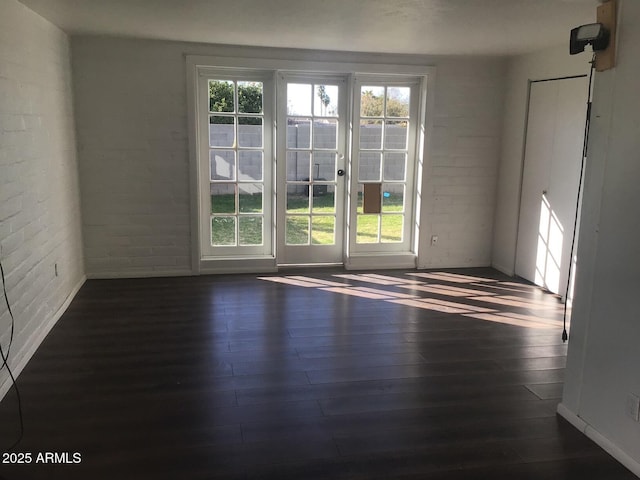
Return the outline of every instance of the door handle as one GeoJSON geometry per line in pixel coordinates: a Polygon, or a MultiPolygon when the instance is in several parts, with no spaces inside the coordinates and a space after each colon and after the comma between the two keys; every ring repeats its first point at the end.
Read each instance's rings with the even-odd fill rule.
{"type": "Polygon", "coordinates": [[[345,174],[345,170],[343,169],[338,169],[337,171],[337,175],[340,176],[344,176],[345,174]]]}

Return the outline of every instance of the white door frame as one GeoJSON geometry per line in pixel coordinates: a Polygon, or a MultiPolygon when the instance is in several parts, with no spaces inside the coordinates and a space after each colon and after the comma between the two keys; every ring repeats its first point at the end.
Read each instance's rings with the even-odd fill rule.
{"type": "MultiPolygon", "coordinates": [[[[345,230],[346,226],[345,217],[347,210],[347,195],[348,147],[347,143],[349,135],[347,127],[349,123],[348,113],[349,97],[349,76],[344,74],[306,73],[281,71],[277,73],[277,123],[280,127],[277,131],[276,149],[277,153],[276,184],[276,259],[278,265],[317,265],[340,264],[344,262],[346,234],[345,230]],[[336,151],[337,155],[333,179],[328,181],[329,186],[335,181],[334,214],[325,214],[324,218],[334,217],[334,243],[329,245],[314,244],[313,225],[310,226],[308,244],[304,245],[289,245],[287,239],[288,218],[296,218],[287,216],[288,183],[287,156],[288,151],[287,140],[288,105],[287,86],[296,83],[315,85],[323,84],[338,86],[338,122],[336,151]],[[344,172],[342,176],[336,174],[340,169],[344,172]]],[[[312,204],[314,199],[314,185],[306,185],[312,204]]],[[[309,214],[298,214],[297,218],[315,219],[310,210],[309,214]]],[[[317,150],[310,148],[314,146],[310,142],[308,151],[313,155],[317,150]]],[[[309,174],[309,181],[313,184],[313,175],[309,174]]],[[[311,121],[311,130],[315,127],[311,121]]],[[[312,116],[308,118],[323,118],[312,116]]]]}
{"type": "MultiPolygon", "coordinates": [[[[235,256],[263,257],[273,252],[273,233],[272,229],[273,205],[272,197],[273,187],[273,142],[272,127],[275,113],[273,109],[274,97],[273,76],[271,72],[254,71],[246,72],[231,72],[213,69],[202,69],[198,82],[199,105],[208,103],[208,80],[247,81],[258,81],[263,83],[263,113],[259,116],[263,119],[262,132],[262,146],[257,148],[243,147],[239,139],[239,126],[234,121],[235,142],[233,146],[216,148],[221,151],[233,151],[237,153],[232,169],[239,168],[240,156],[242,152],[263,152],[262,175],[261,180],[246,180],[240,184],[241,179],[234,176],[231,181],[237,183],[238,187],[251,185],[255,183],[263,186],[262,210],[258,214],[263,218],[262,233],[262,245],[224,247],[211,245],[210,217],[212,212],[207,207],[211,199],[209,171],[210,153],[209,130],[208,119],[210,112],[203,108],[199,120],[199,135],[202,140],[199,145],[200,193],[200,243],[203,256],[210,257],[235,256]]],[[[255,114],[239,114],[237,110],[231,117],[253,117],[255,114]]],[[[239,211],[236,216],[241,215],[239,211]]]]}
{"type": "MultiPolygon", "coordinates": [[[[353,130],[352,153],[352,162],[350,220],[352,227],[350,231],[349,246],[351,254],[355,256],[374,256],[378,254],[397,254],[416,255],[417,209],[417,189],[420,182],[421,164],[419,152],[424,148],[423,140],[419,134],[421,122],[420,108],[422,97],[421,92],[424,79],[420,77],[408,77],[369,75],[357,75],[355,79],[353,88],[354,110],[352,121],[355,126],[353,130]],[[358,178],[360,155],[360,107],[361,87],[370,86],[399,87],[409,87],[411,94],[409,108],[409,124],[407,130],[406,150],[396,150],[400,152],[406,151],[405,181],[397,183],[405,186],[404,199],[402,241],[395,243],[357,243],[357,194],[359,182],[358,178]]],[[[380,183],[385,184],[385,174],[383,166],[380,175],[380,183]]],[[[389,148],[381,143],[381,148],[386,152],[389,148]]],[[[393,121],[393,116],[384,121],[393,121]]],[[[384,206],[382,215],[384,219],[384,206]]]]}
{"type": "MultiPolygon", "coordinates": [[[[418,163],[416,195],[419,199],[423,186],[427,183],[429,138],[433,121],[434,88],[436,68],[432,66],[384,63],[368,63],[355,61],[325,61],[305,60],[301,57],[295,60],[265,58],[263,50],[247,48],[244,56],[228,56],[186,55],[187,98],[190,171],[191,235],[192,274],[277,271],[275,251],[262,256],[242,257],[234,256],[210,258],[204,258],[200,243],[201,221],[200,185],[201,181],[200,157],[201,133],[199,129],[199,118],[202,107],[198,105],[197,96],[199,75],[202,69],[212,68],[233,71],[268,71],[274,74],[279,71],[300,72],[312,72],[350,76],[364,74],[387,76],[417,76],[425,78],[421,92],[420,123],[418,135],[420,144],[426,146],[415,151],[418,163]]],[[[410,254],[403,253],[384,255],[352,255],[345,241],[345,268],[401,268],[420,267],[428,263],[428,242],[425,235],[429,235],[427,209],[421,209],[419,202],[416,206],[414,244],[410,254]]],[[[347,173],[350,169],[348,149],[345,156],[347,173]]],[[[351,117],[351,101],[348,102],[347,118],[351,117]]],[[[348,92],[352,91],[353,85],[349,84],[348,92]]],[[[392,56],[386,56],[386,60],[393,60],[392,56]]],[[[275,131],[275,123],[269,126],[275,131]]],[[[347,190],[350,182],[347,176],[347,190]]],[[[348,57],[337,55],[339,59],[348,57]]],[[[348,207],[348,199],[344,203],[348,207]]],[[[272,226],[275,230],[275,221],[272,226]]]]}

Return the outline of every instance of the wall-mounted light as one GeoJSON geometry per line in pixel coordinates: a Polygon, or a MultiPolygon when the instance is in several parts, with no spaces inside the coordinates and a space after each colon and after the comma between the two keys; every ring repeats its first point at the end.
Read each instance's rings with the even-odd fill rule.
{"type": "Polygon", "coordinates": [[[577,27],[571,30],[570,41],[570,54],[573,55],[583,52],[585,49],[586,45],[590,44],[595,52],[605,50],[609,44],[610,32],[606,29],[602,23],[593,23],[577,27]]]}

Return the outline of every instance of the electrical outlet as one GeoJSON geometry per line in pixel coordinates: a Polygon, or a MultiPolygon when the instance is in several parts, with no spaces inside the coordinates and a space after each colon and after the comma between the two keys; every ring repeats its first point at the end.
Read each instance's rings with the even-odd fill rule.
{"type": "Polygon", "coordinates": [[[640,397],[631,393],[629,393],[627,397],[626,414],[635,421],[638,422],[640,421],[640,397]]]}
{"type": "Polygon", "coordinates": [[[431,244],[432,246],[436,245],[438,241],[438,237],[437,235],[433,235],[431,238],[431,244]]]}

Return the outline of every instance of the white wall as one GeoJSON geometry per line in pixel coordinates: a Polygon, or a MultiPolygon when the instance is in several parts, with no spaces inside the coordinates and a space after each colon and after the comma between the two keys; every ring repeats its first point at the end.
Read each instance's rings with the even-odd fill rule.
{"type": "MultiPolygon", "coordinates": [[[[11,365],[16,372],[20,370],[58,317],[60,309],[81,284],[84,277],[78,183],[71,87],[70,54],[67,36],[57,28],[14,0],[0,0],[0,139],[0,233],[1,257],[5,272],[9,300],[16,318],[16,335],[11,351],[11,365]],[[55,263],[59,270],[56,278],[54,267],[55,263]]],[[[0,338],[4,349],[7,345],[10,328],[10,318],[3,299],[0,303],[0,338]]],[[[0,398],[9,387],[8,373],[4,369],[0,373],[0,398]]]]}
{"type": "Polygon", "coordinates": [[[523,162],[526,117],[527,111],[529,81],[587,74],[590,66],[591,54],[587,52],[570,57],[568,44],[520,56],[514,57],[508,63],[506,87],[506,97],[504,106],[501,154],[497,186],[497,197],[495,215],[495,226],[493,234],[492,266],[510,275],[514,272],[523,162]]]}
{"type": "Polygon", "coordinates": [[[182,273],[190,271],[189,186],[185,70],[181,49],[162,43],[100,39],[73,38],[72,43],[78,149],[81,185],[86,270],[88,276],[118,275],[129,276],[143,275],[147,272],[182,273]]]}
{"type": "Polygon", "coordinates": [[[504,100],[506,61],[502,61],[464,58],[437,62],[434,122],[428,146],[427,177],[422,205],[426,212],[426,221],[421,238],[419,267],[469,267],[490,265],[496,188],[502,124],[502,115],[504,100]],[[429,244],[432,235],[438,235],[438,242],[434,247],[429,244]]]}
{"type": "Polygon", "coordinates": [[[424,202],[428,215],[423,230],[425,239],[436,233],[440,239],[436,248],[423,241],[422,266],[485,266],[490,264],[490,256],[504,84],[504,60],[489,58],[450,58],[316,52],[296,50],[247,48],[82,36],[73,38],[72,42],[86,262],[88,275],[96,277],[177,274],[190,273],[190,208],[185,54],[228,56],[268,57],[280,59],[433,65],[438,67],[434,108],[435,126],[429,147],[432,151],[424,202]]]}
{"type": "Polygon", "coordinates": [[[625,415],[627,393],[640,394],[640,317],[637,300],[640,289],[640,187],[640,96],[637,91],[640,74],[640,3],[635,0],[619,0],[618,61],[615,69],[595,75],[592,120],[578,251],[578,262],[568,355],[567,371],[561,411],[568,418],[585,422],[584,429],[640,475],[640,424],[625,415]]]}

